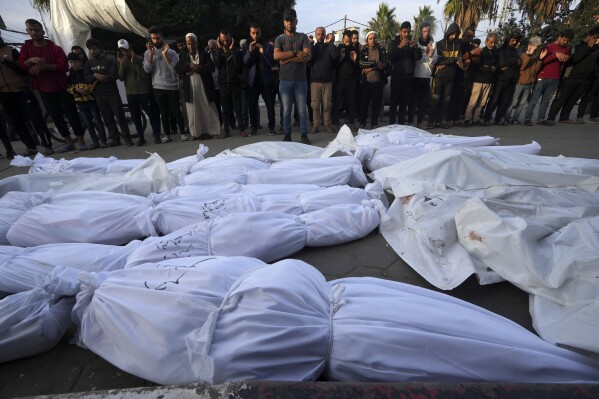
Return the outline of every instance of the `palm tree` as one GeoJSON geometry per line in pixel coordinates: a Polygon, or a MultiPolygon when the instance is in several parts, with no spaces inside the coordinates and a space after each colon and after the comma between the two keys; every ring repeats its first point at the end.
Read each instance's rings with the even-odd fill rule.
{"type": "Polygon", "coordinates": [[[574,1],[570,0],[545,0],[541,1],[533,0],[519,0],[518,3],[521,9],[527,16],[530,21],[536,21],[540,23],[554,18],[559,11],[566,11],[570,9],[570,7],[574,1]]]}
{"type": "Polygon", "coordinates": [[[421,8],[419,6],[419,14],[416,16],[414,16],[414,23],[415,21],[414,30],[414,35],[417,39],[420,34],[420,28],[424,23],[428,23],[431,25],[430,30],[431,37],[433,37],[436,32],[436,26],[437,20],[433,13],[433,9],[429,6],[425,6],[421,8]]]}
{"type": "MultiPolygon", "coordinates": [[[[447,0],[444,9],[444,15],[450,18],[453,18],[460,28],[464,28],[470,26],[477,26],[481,18],[485,16],[492,20],[496,19],[498,7],[498,0],[447,0]]],[[[543,1],[541,0],[529,0],[532,1],[543,1]]],[[[524,2],[528,0],[520,0],[524,2]]]]}
{"type": "Polygon", "coordinates": [[[375,17],[370,19],[365,30],[366,32],[371,31],[377,32],[380,41],[385,42],[392,40],[396,32],[398,32],[400,24],[398,22],[395,18],[395,7],[390,8],[388,4],[383,2],[379,4],[379,8],[375,17]]]}
{"type": "Polygon", "coordinates": [[[31,6],[41,12],[49,12],[50,10],[50,0],[30,0],[30,2],[31,6]]]}

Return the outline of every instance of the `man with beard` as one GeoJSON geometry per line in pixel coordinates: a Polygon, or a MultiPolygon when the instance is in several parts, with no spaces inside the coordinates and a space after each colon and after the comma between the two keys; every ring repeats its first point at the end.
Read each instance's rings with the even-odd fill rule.
{"type": "Polygon", "coordinates": [[[19,65],[22,70],[28,72],[32,79],[32,88],[39,91],[43,104],[50,115],[66,144],[57,152],[67,152],[75,149],[64,115],[65,114],[81,148],[85,147],[84,132],[73,97],[66,90],[68,64],[67,57],[62,48],[56,45],[51,41],[43,37],[45,33],[40,22],[29,18],[25,23],[27,32],[31,39],[26,41],[21,48],[19,59],[19,65]]]}
{"type": "Polygon", "coordinates": [[[106,55],[102,50],[101,44],[98,40],[90,39],[85,43],[90,53],[90,58],[84,67],[85,82],[94,85],[94,90],[96,102],[107,128],[111,142],[107,144],[110,147],[121,145],[120,135],[122,135],[126,144],[129,146],[133,145],[118,89],[116,82],[118,77],[115,59],[106,55]],[[115,121],[116,117],[121,130],[119,134],[115,121]]]}
{"type": "Polygon", "coordinates": [[[371,108],[371,129],[378,129],[378,122],[383,91],[383,86],[387,76],[386,71],[390,66],[388,59],[386,50],[378,44],[376,32],[372,31],[367,34],[367,43],[360,52],[359,60],[359,64],[362,74],[360,88],[360,95],[359,118],[361,126],[365,127],[369,104],[371,108]]]}
{"type": "MultiPolygon", "coordinates": [[[[243,45],[242,52],[243,62],[247,69],[247,77],[246,84],[249,109],[259,111],[258,104],[259,97],[261,96],[265,104],[268,118],[268,127],[270,135],[275,135],[275,119],[274,100],[272,96],[272,87],[273,81],[272,72],[272,68],[275,64],[273,48],[268,41],[263,40],[260,26],[256,23],[251,23],[249,31],[251,42],[243,45]]],[[[256,134],[258,129],[257,112],[250,112],[249,116],[251,128],[250,129],[250,135],[256,134]]]]}
{"type": "Polygon", "coordinates": [[[391,93],[389,113],[389,124],[395,124],[397,114],[397,122],[404,125],[407,111],[408,123],[412,123],[414,109],[410,101],[412,94],[414,73],[416,62],[422,58],[422,52],[418,47],[418,43],[410,37],[411,25],[407,20],[401,24],[399,35],[389,44],[388,55],[392,67],[391,80],[391,93]]]}
{"type": "Polygon", "coordinates": [[[199,49],[197,45],[197,36],[192,33],[188,33],[185,38],[187,50],[182,52],[176,68],[177,73],[183,77],[183,84],[184,98],[189,119],[189,127],[192,140],[199,140],[209,139],[220,134],[220,124],[217,111],[214,102],[215,94],[212,73],[215,68],[209,53],[199,49]]]}
{"type": "Polygon", "coordinates": [[[295,100],[299,116],[301,140],[303,144],[311,144],[307,136],[308,132],[307,97],[307,71],[306,64],[311,60],[311,51],[308,37],[303,33],[296,32],[297,21],[297,15],[294,9],[287,9],[284,13],[284,34],[278,36],[275,41],[274,59],[280,62],[279,77],[279,91],[283,105],[283,123],[284,141],[291,141],[291,109],[295,100]]]}
{"type": "Polygon", "coordinates": [[[165,136],[162,140],[164,144],[172,141],[170,135],[170,121],[174,119],[179,129],[181,141],[186,141],[190,138],[185,134],[185,126],[180,105],[180,97],[178,76],[174,69],[179,60],[178,54],[165,43],[163,41],[161,30],[156,26],[151,26],[149,30],[151,42],[147,43],[147,49],[144,55],[143,68],[152,78],[152,84],[155,98],[160,110],[161,120],[165,136]]]}
{"type": "Polygon", "coordinates": [[[357,81],[359,80],[360,72],[358,61],[359,47],[352,43],[352,32],[348,30],[343,32],[342,43],[338,46],[337,51],[339,55],[338,65],[336,69],[336,96],[332,113],[332,123],[335,129],[338,130],[340,112],[345,103],[347,115],[350,125],[357,129],[355,122],[357,110],[357,81]]]}
{"type": "Polygon", "coordinates": [[[241,96],[242,96],[240,75],[242,68],[242,61],[240,49],[234,46],[234,41],[230,33],[227,29],[221,29],[217,42],[217,47],[214,63],[218,70],[219,80],[220,102],[222,107],[223,117],[223,130],[220,135],[221,139],[230,137],[230,129],[233,112],[235,114],[240,132],[240,136],[247,137],[248,135],[242,113],[242,109],[241,96]]]}
{"type": "Polygon", "coordinates": [[[326,31],[324,27],[319,27],[315,30],[316,42],[312,47],[311,52],[312,56],[309,64],[310,68],[311,105],[313,112],[313,124],[311,133],[318,133],[319,122],[323,123],[325,131],[329,133],[334,133],[331,123],[331,114],[333,85],[332,81],[334,68],[337,61],[337,52],[333,42],[325,42],[326,31]]]}
{"type": "Polygon", "coordinates": [[[508,123],[505,119],[506,112],[512,100],[516,85],[519,79],[521,60],[517,51],[517,47],[521,39],[521,34],[518,32],[514,32],[507,37],[498,52],[498,74],[496,83],[493,92],[492,98],[485,110],[484,121],[484,126],[491,126],[490,122],[493,112],[497,110],[494,120],[495,124],[507,125],[508,123]]]}
{"type": "Polygon", "coordinates": [[[436,50],[436,44],[430,35],[431,25],[428,23],[423,23],[420,29],[420,36],[418,40],[418,47],[422,54],[422,57],[416,61],[414,76],[414,84],[412,93],[412,104],[417,113],[416,123],[418,128],[422,129],[425,115],[428,113],[428,107],[430,95],[431,78],[433,67],[438,57],[436,50]]]}
{"type": "Polygon", "coordinates": [[[498,36],[492,33],[487,36],[484,48],[472,56],[472,63],[477,66],[472,89],[468,105],[465,112],[465,119],[464,123],[465,127],[470,127],[474,123],[480,123],[481,111],[486,104],[491,91],[492,86],[495,81],[497,66],[497,56],[495,47],[498,41],[498,36]]]}
{"type": "Polygon", "coordinates": [[[452,23],[448,28],[443,39],[436,43],[438,58],[435,67],[432,88],[431,104],[429,115],[428,129],[432,129],[438,126],[444,128],[450,127],[446,120],[450,107],[456,69],[463,65],[461,46],[459,39],[460,29],[456,23],[452,23]]]}

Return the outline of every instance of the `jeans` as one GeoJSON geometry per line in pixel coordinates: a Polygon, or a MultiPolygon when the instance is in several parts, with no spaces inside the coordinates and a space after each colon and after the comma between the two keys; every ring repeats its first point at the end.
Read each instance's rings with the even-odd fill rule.
{"type": "Polygon", "coordinates": [[[259,117],[259,96],[261,95],[264,101],[266,107],[268,118],[268,125],[269,129],[274,129],[275,125],[275,119],[274,100],[272,94],[272,86],[261,83],[256,86],[251,87],[249,86],[246,88],[250,111],[255,110],[257,112],[250,112],[249,117],[252,128],[257,128],[260,122],[259,117]]]}
{"type": "Polygon", "coordinates": [[[494,85],[492,97],[485,109],[484,120],[489,121],[491,120],[493,112],[497,110],[495,114],[494,121],[496,124],[504,120],[507,109],[512,102],[513,95],[516,84],[508,80],[498,80],[494,85]]]}
{"type": "Polygon", "coordinates": [[[532,87],[532,84],[523,85],[517,83],[513,97],[512,102],[506,113],[506,120],[515,121],[519,119],[520,114],[525,107],[527,107],[532,87]]]}
{"type": "Polygon", "coordinates": [[[294,101],[299,114],[300,130],[301,135],[308,135],[307,117],[307,95],[308,89],[306,81],[297,81],[281,80],[279,84],[279,92],[283,107],[283,131],[285,135],[291,135],[291,112],[294,101]]]}
{"type": "Polygon", "coordinates": [[[541,99],[537,120],[545,120],[547,110],[549,103],[559,84],[559,79],[538,79],[535,85],[525,114],[525,121],[530,121],[532,118],[533,112],[536,105],[540,97],[541,99]]]}
{"type": "Polygon", "coordinates": [[[82,103],[78,103],[77,106],[84,125],[85,125],[94,144],[99,144],[98,140],[106,144],[106,134],[99,110],[95,102],[91,101],[91,102],[82,103]],[[96,135],[96,128],[98,133],[96,135]]]}

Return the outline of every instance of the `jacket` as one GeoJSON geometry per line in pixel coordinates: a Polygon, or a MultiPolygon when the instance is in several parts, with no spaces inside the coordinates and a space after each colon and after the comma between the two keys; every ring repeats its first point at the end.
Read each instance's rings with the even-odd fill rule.
{"type": "Polygon", "coordinates": [[[512,36],[508,36],[501,47],[498,52],[498,72],[497,81],[508,81],[516,83],[519,79],[521,59],[516,48],[509,45],[509,42],[512,36]]]}
{"type": "Polygon", "coordinates": [[[333,81],[333,71],[338,61],[338,54],[334,44],[328,43],[317,43],[311,45],[311,58],[308,64],[310,76],[310,82],[321,83],[328,83],[333,81]]]}
{"type": "Polygon", "coordinates": [[[570,60],[571,66],[573,67],[568,77],[572,79],[590,80],[592,77],[599,58],[599,46],[595,45],[591,48],[584,42],[576,45],[570,60]]]}
{"type": "Polygon", "coordinates": [[[336,50],[339,56],[337,60],[336,77],[337,80],[357,80],[360,76],[359,59],[360,51],[358,47],[351,44],[347,46],[343,44],[339,44],[336,50]],[[351,53],[352,51],[356,53],[356,61],[351,60],[351,53]]]}
{"type": "Polygon", "coordinates": [[[84,67],[85,83],[95,83],[95,92],[97,96],[102,94],[113,93],[118,93],[118,87],[116,83],[118,76],[116,69],[116,63],[114,58],[103,53],[98,57],[92,57],[85,63],[84,67]],[[96,73],[102,74],[106,77],[106,81],[102,82],[96,79],[94,75],[96,73]]]}
{"type": "Polygon", "coordinates": [[[554,42],[547,45],[548,54],[546,56],[543,60],[543,66],[537,77],[539,79],[548,79],[555,80],[560,79],[561,73],[561,68],[565,64],[557,59],[556,53],[562,53],[566,55],[570,55],[570,47],[562,47],[558,45],[554,42]]]}
{"type": "Polygon", "coordinates": [[[26,79],[26,75],[21,70],[18,65],[19,53],[17,50],[5,45],[0,50],[0,75],[0,92],[19,92],[28,90],[28,85],[26,79]]]}
{"type": "Polygon", "coordinates": [[[216,52],[214,59],[214,66],[218,69],[219,81],[219,85],[241,85],[240,73],[242,72],[243,63],[242,65],[241,50],[234,48],[226,52],[219,48],[216,52]]]}
{"type": "Polygon", "coordinates": [[[249,44],[247,43],[242,46],[242,57],[244,65],[247,69],[246,74],[246,85],[253,88],[256,78],[257,65],[260,65],[260,75],[263,83],[268,86],[272,85],[273,81],[271,68],[276,64],[274,58],[274,50],[270,43],[266,41],[259,42],[263,47],[264,51],[261,55],[260,50],[256,50],[252,53],[249,52],[249,44]]]}
{"type": "Polygon", "coordinates": [[[401,37],[397,37],[389,44],[388,57],[392,67],[391,78],[392,80],[399,79],[408,79],[414,76],[416,61],[422,59],[422,50],[418,47],[412,47],[408,44],[402,48],[398,48],[401,41],[401,37]]]}
{"type": "Polygon", "coordinates": [[[537,75],[543,65],[543,61],[539,59],[538,53],[531,55],[523,52],[520,56],[521,61],[520,68],[520,73],[518,81],[518,84],[523,85],[527,85],[535,83],[537,75]]]}
{"type": "MultiPolygon", "coordinates": [[[[202,82],[204,91],[209,102],[214,102],[216,98],[216,94],[214,82],[212,74],[215,70],[215,66],[209,53],[204,51],[205,50],[198,49],[200,65],[201,70],[200,75],[202,82]]],[[[191,103],[192,101],[192,95],[190,75],[189,74],[190,70],[191,56],[189,52],[182,53],[176,68],[176,72],[183,75],[183,82],[184,98],[186,102],[191,103]]]]}
{"type": "Polygon", "coordinates": [[[458,68],[457,61],[462,58],[461,41],[457,38],[450,41],[449,36],[454,33],[459,34],[460,30],[457,24],[453,23],[448,27],[444,39],[436,43],[438,57],[435,66],[434,77],[437,78],[453,79],[455,76],[455,70],[458,68]]]}
{"type": "Polygon", "coordinates": [[[364,73],[364,69],[373,69],[379,73],[379,82],[386,82],[387,72],[390,68],[390,63],[388,59],[387,52],[383,47],[377,44],[378,56],[379,61],[383,63],[383,67],[379,69],[375,60],[371,61],[369,57],[369,48],[367,45],[362,48],[360,52],[359,61],[359,67],[361,71],[361,83],[366,83],[366,74],[364,73]]]}
{"type": "Polygon", "coordinates": [[[131,62],[130,58],[126,57],[125,61],[122,65],[119,61],[117,71],[119,80],[123,81],[124,83],[127,95],[136,95],[148,93],[150,91],[151,83],[149,74],[143,69],[143,58],[136,55],[134,62],[131,62]]]}
{"type": "Polygon", "coordinates": [[[94,95],[95,84],[91,83],[86,83],[85,80],[84,70],[82,69],[77,71],[70,70],[67,79],[67,92],[73,96],[76,103],[80,104],[84,104],[92,102],[95,100],[95,93],[94,95]],[[80,89],[86,90],[87,94],[82,94],[76,91],[80,89]]]}
{"type": "Polygon", "coordinates": [[[479,56],[473,56],[471,61],[477,64],[476,72],[474,76],[474,82],[481,83],[490,84],[494,83],[496,78],[497,60],[497,50],[495,49],[492,50],[485,46],[481,51],[479,56]]]}
{"type": "Polygon", "coordinates": [[[26,72],[30,69],[25,65],[25,61],[33,57],[40,57],[45,59],[46,64],[55,65],[56,71],[43,71],[36,75],[31,75],[33,89],[43,92],[60,92],[66,90],[68,65],[67,57],[62,48],[53,43],[51,40],[46,40],[46,45],[42,47],[35,47],[32,40],[27,40],[21,48],[19,59],[19,65],[22,70],[26,72]]]}

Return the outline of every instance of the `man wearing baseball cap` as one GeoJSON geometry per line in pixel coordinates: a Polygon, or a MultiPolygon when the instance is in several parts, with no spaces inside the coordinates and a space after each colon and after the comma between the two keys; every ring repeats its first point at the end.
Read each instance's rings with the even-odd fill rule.
{"type": "Polygon", "coordinates": [[[297,22],[297,15],[294,9],[286,9],[283,15],[284,34],[275,38],[274,59],[280,63],[279,76],[279,91],[283,106],[283,123],[284,141],[291,141],[291,110],[294,100],[299,114],[301,141],[305,144],[311,144],[308,138],[307,111],[306,105],[307,97],[307,77],[306,64],[311,58],[311,52],[309,40],[306,34],[296,32],[297,22]]]}
{"type": "Polygon", "coordinates": [[[139,138],[135,145],[140,146],[145,145],[144,130],[142,124],[142,109],[149,117],[155,144],[160,144],[160,120],[159,113],[151,109],[151,80],[150,76],[143,68],[143,58],[135,54],[129,43],[124,39],[120,39],[117,43],[118,76],[120,80],[124,82],[129,110],[139,138]]]}

